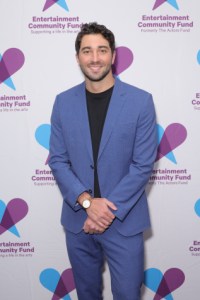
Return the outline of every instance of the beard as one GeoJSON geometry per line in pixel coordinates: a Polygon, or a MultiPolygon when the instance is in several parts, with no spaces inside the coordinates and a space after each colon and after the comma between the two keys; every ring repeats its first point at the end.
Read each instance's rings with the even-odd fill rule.
{"type": "Polygon", "coordinates": [[[111,65],[108,66],[102,73],[95,75],[91,74],[91,73],[86,71],[86,69],[82,66],[80,64],[80,68],[84,76],[88,79],[93,82],[98,82],[102,80],[108,75],[111,70],[111,65]]]}

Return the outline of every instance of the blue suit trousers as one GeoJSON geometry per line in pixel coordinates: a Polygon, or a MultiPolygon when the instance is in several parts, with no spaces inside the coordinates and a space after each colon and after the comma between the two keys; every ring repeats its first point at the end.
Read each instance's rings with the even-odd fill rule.
{"type": "MultiPolygon", "coordinates": [[[[105,259],[106,259],[109,268],[111,280],[111,288],[113,296],[113,300],[140,300],[140,289],[143,281],[144,267],[144,248],[143,235],[142,233],[132,236],[123,236],[112,226],[102,234],[87,234],[83,232],[75,234],[66,230],[66,241],[69,259],[72,267],[75,281],[78,298],[80,300],[102,300],[103,298],[102,294],[103,288],[102,275],[105,259]]],[[[112,299],[104,299],[108,300],[112,299]]]]}

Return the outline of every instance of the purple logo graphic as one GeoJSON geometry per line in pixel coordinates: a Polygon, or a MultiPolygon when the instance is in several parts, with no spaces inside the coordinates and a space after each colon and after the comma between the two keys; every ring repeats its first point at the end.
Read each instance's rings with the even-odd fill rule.
{"type": "Polygon", "coordinates": [[[57,4],[64,9],[64,10],[69,11],[67,4],[65,0],[46,0],[43,10],[44,11],[51,7],[52,5],[57,4]]]}
{"type": "Polygon", "coordinates": [[[23,66],[25,59],[24,55],[21,50],[20,50],[16,48],[11,48],[7,50],[6,50],[2,57],[0,54],[0,84],[3,83],[4,83],[8,86],[14,90],[15,90],[15,87],[12,81],[11,76],[15,73],[23,66]]]}
{"type": "Polygon", "coordinates": [[[116,48],[116,56],[113,67],[113,73],[117,76],[123,72],[124,70],[128,69],[128,68],[132,63],[134,58],[133,55],[132,51],[128,48],[123,46],[116,48]]]}
{"type": "Polygon", "coordinates": [[[166,299],[167,300],[173,300],[171,293],[177,289],[183,284],[185,280],[185,276],[182,270],[175,268],[168,269],[164,274],[163,276],[162,272],[158,269],[154,268],[150,268],[145,271],[145,279],[144,284],[151,290],[156,293],[153,299],[154,300],[166,299]]]}
{"type": "Polygon", "coordinates": [[[176,9],[179,10],[178,4],[177,4],[176,0],[156,0],[154,5],[153,10],[154,10],[160,6],[164,3],[166,2],[172,6],[176,9]]]}
{"type": "Polygon", "coordinates": [[[15,225],[17,223],[25,217],[28,211],[28,207],[27,203],[23,200],[19,198],[14,198],[6,205],[1,199],[0,202],[0,234],[2,234],[7,230],[19,237],[21,237],[20,236],[17,229],[15,225]]]}
{"type": "MultiPolygon", "coordinates": [[[[38,143],[47,150],[49,151],[49,146],[50,136],[51,126],[48,124],[43,124],[41,125],[37,128],[35,133],[35,137],[38,143]]],[[[48,162],[48,157],[45,163],[46,165],[48,162]]]]}
{"type": "Polygon", "coordinates": [[[69,293],[75,289],[75,285],[73,276],[72,269],[67,269],[60,275],[58,271],[54,269],[50,268],[41,272],[40,277],[40,281],[43,286],[54,294],[52,298],[52,300],[57,300],[62,299],[67,300],[71,300],[69,293]]]}
{"type": "Polygon", "coordinates": [[[178,123],[171,123],[165,130],[159,125],[157,125],[158,129],[158,147],[156,161],[160,160],[164,156],[170,160],[174,163],[177,164],[175,157],[172,151],[173,150],[182,144],[185,140],[187,136],[187,131],[185,127],[182,124],[178,123]]]}

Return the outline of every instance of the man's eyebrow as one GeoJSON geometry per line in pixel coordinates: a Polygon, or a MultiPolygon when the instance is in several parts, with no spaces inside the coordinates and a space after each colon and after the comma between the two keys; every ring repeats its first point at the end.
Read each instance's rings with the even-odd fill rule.
{"type": "Polygon", "coordinates": [[[109,49],[109,47],[105,45],[101,45],[97,47],[100,48],[104,48],[109,49]]]}
{"type": "Polygon", "coordinates": [[[91,47],[87,46],[84,47],[80,49],[82,51],[87,49],[91,49],[91,47]]]}
{"type": "MultiPolygon", "coordinates": [[[[90,46],[86,46],[82,48],[81,47],[81,51],[91,49],[93,48],[90,46]]],[[[109,47],[105,45],[101,45],[96,48],[100,49],[105,48],[105,49],[109,49],[109,47]]]]}

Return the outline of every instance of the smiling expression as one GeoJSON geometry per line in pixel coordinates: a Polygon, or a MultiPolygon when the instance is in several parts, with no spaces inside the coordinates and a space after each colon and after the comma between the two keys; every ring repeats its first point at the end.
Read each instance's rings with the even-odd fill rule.
{"type": "Polygon", "coordinates": [[[112,53],[109,43],[101,34],[88,34],[83,37],[81,43],[79,52],[76,57],[79,65],[86,79],[93,82],[97,82],[101,81],[108,76],[112,75],[112,71],[111,67],[114,61],[115,57],[115,53],[112,53]]]}

